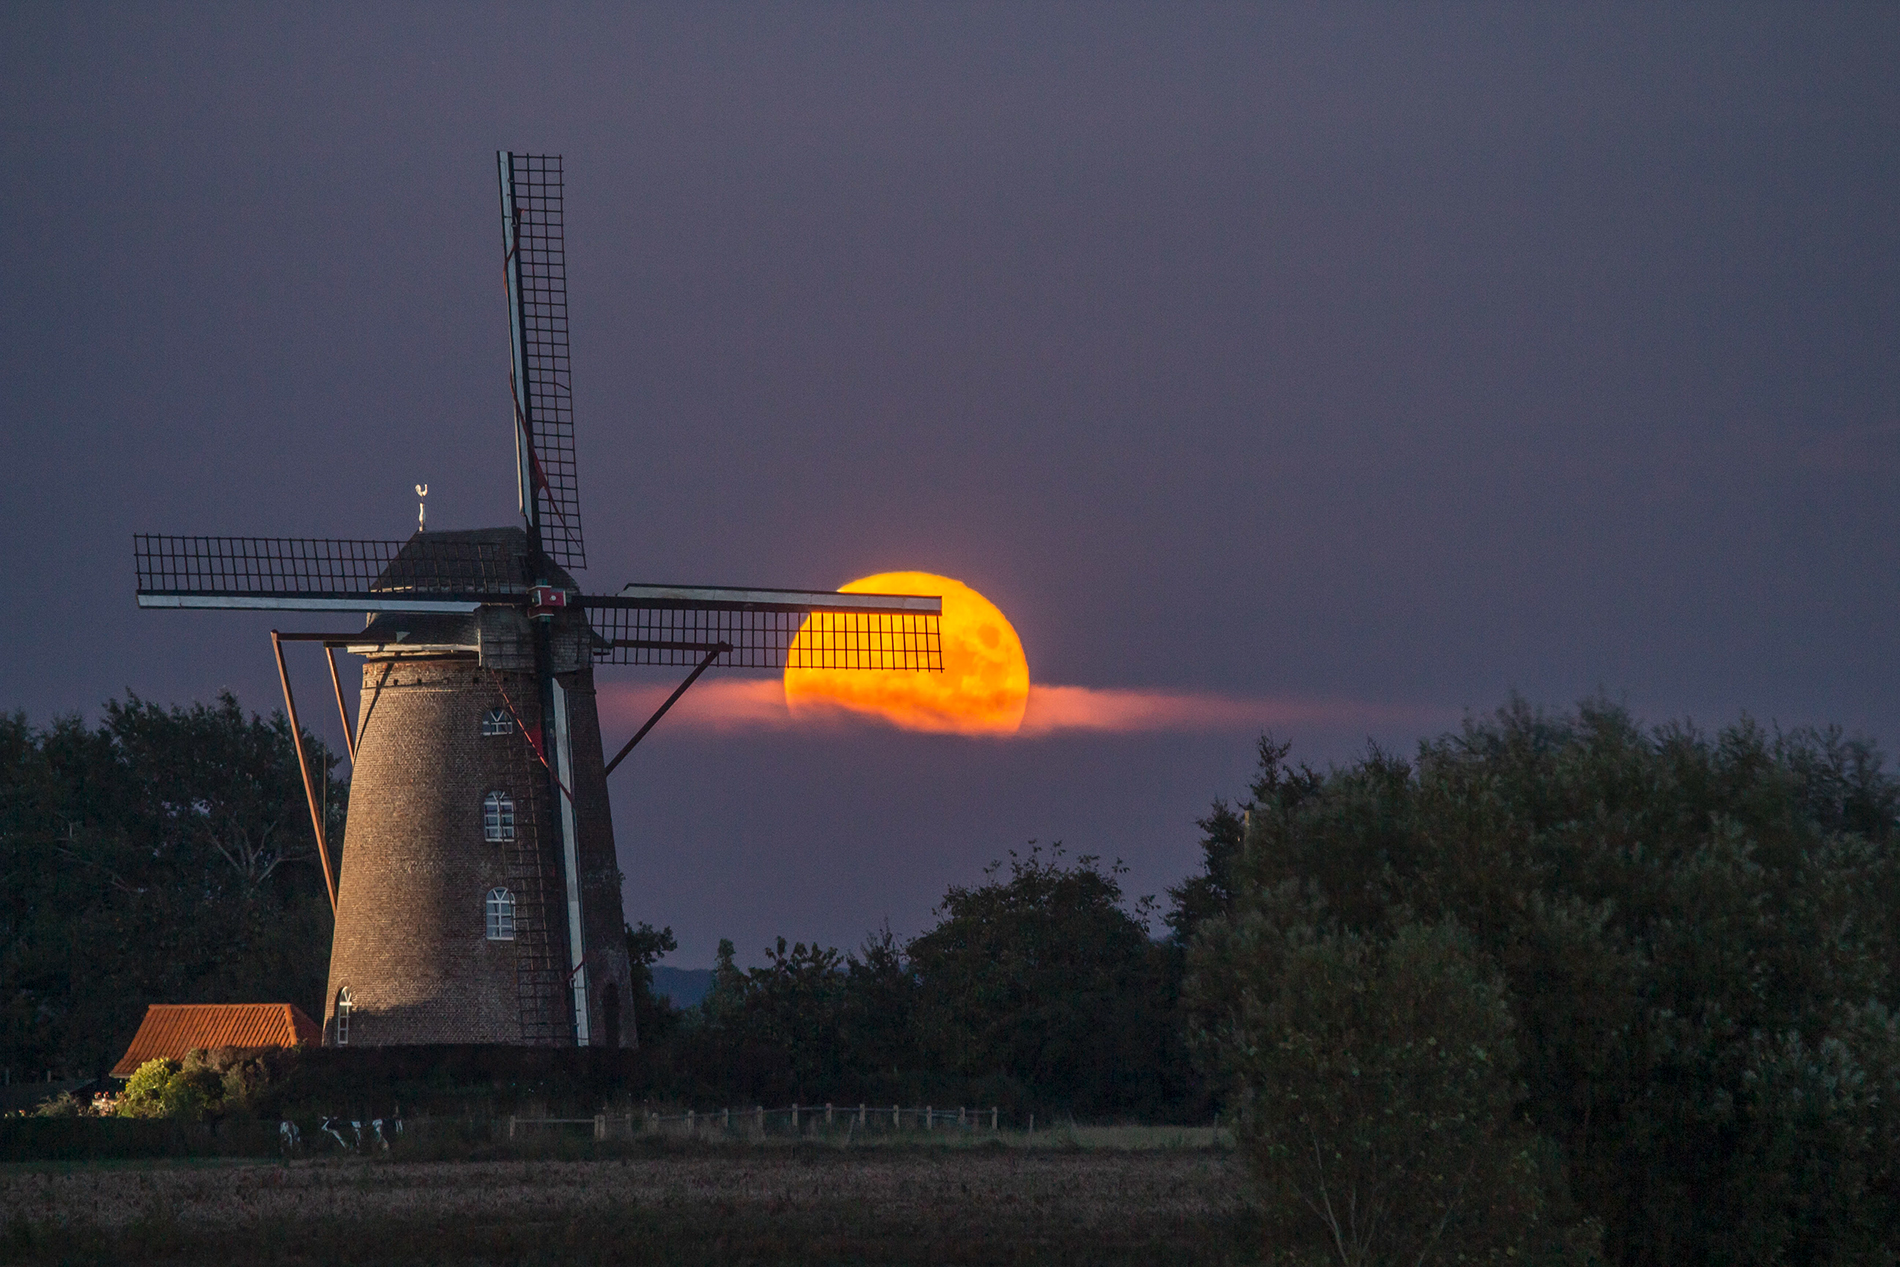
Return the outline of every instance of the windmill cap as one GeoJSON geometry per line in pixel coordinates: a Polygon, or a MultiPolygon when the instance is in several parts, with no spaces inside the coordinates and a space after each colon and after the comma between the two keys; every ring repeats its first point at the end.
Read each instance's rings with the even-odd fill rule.
{"type": "Polygon", "coordinates": [[[422,591],[465,594],[493,594],[497,597],[525,595],[531,585],[546,583],[571,591],[579,588],[569,574],[544,556],[537,568],[530,554],[526,532],[519,527],[417,532],[406,541],[370,587],[376,592],[411,592],[422,591]]]}

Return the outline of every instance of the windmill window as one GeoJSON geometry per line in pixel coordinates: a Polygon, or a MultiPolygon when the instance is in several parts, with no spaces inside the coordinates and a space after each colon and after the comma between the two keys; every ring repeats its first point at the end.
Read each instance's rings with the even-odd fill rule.
{"type": "Polygon", "coordinates": [[[510,890],[499,886],[488,893],[486,903],[486,939],[500,941],[513,940],[515,936],[515,900],[510,890]]]}
{"type": "Polygon", "coordinates": [[[512,717],[502,708],[488,710],[483,717],[481,728],[482,735],[487,736],[507,735],[514,732],[514,723],[512,717]]]}
{"type": "Polygon", "coordinates": [[[348,1045],[351,1014],[353,1006],[350,991],[347,987],[339,990],[336,1001],[334,1017],[335,1021],[335,1045],[340,1046],[348,1045]]]}
{"type": "Polygon", "coordinates": [[[484,839],[489,842],[509,841],[515,839],[515,809],[512,797],[500,792],[490,792],[484,800],[484,839]]]}

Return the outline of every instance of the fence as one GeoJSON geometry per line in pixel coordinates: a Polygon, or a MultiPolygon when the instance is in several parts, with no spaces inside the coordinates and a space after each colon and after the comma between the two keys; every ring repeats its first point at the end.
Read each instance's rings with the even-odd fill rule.
{"type": "Polygon", "coordinates": [[[506,1120],[505,1138],[519,1139],[539,1127],[591,1126],[594,1139],[631,1138],[644,1134],[679,1134],[694,1138],[712,1135],[762,1137],[774,1131],[795,1136],[830,1135],[842,1129],[849,1134],[902,1131],[906,1125],[924,1131],[998,1132],[1002,1124],[1000,1108],[952,1108],[885,1106],[803,1105],[796,1103],[786,1107],[769,1109],[761,1105],[665,1115],[654,1111],[578,1118],[508,1116],[506,1120]]]}
{"type": "Polygon", "coordinates": [[[84,1117],[62,1118],[8,1117],[0,1120],[0,1161],[71,1160],[141,1157],[366,1155],[448,1148],[455,1152],[499,1147],[590,1151],[599,1141],[693,1139],[710,1142],[775,1138],[820,1139],[846,1143],[869,1136],[914,1132],[946,1138],[995,1134],[1006,1128],[1036,1134],[1035,1116],[1011,1123],[997,1106],[949,1108],[795,1103],[778,1109],[759,1105],[665,1114],[648,1110],[581,1117],[525,1116],[303,1118],[298,1121],[231,1119],[219,1123],[84,1117]]]}

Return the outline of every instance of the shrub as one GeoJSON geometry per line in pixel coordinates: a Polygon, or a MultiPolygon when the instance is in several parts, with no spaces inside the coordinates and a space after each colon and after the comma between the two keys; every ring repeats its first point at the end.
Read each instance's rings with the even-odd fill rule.
{"type": "Polygon", "coordinates": [[[91,1115],[91,1108],[90,1104],[72,1095],[71,1092],[63,1090],[41,1102],[35,1109],[32,1116],[44,1118],[74,1118],[91,1115]]]}
{"type": "Polygon", "coordinates": [[[163,1108],[172,1077],[181,1069],[179,1063],[166,1058],[155,1058],[142,1063],[129,1079],[117,1102],[115,1113],[119,1117],[138,1118],[153,1118],[167,1116],[163,1108]]]}
{"type": "Polygon", "coordinates": [[[225,1086],[224,1075],[212,1064],[205,1051],[193,1050],[182,1063],[165,1058],[156,1058],[141,1065],[129,1080],[115,1110],[117,1116],[137,1118],[167,1118],[186,1121],[197,1121],[222,1111],[225,1086]]]}

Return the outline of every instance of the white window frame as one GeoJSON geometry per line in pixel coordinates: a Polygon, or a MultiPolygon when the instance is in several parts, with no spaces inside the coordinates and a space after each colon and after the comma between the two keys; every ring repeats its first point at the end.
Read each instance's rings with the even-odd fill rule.
{"type": "Polygon", "coordinates": [[[486,939],[490,941],[511,941],[515,939],[515,897],[507,887],[496,887],[488,892],[485,906],[486,928],[486,939]]]}
{"type": "Polygon", "coordinates": [[[501,707],[485,711],[481,725],[481,734],[486,737],[508,735],[514,732],[515,726],[513,718],[501,707]]]}
{"type": "Polygon", "coordinates": [[[483,804],[483,834],[485,842],[496,843],[515,840],[516,836],[515,806],[512,798],[507,792],[491,791],[485,796],[483,804]]]}
{"type": "Polygon", "coordinates": [[[334,1009],[334,1029],[335,1045],[339,1047],[349,1045],[349,1030],[351,1014],[353,1010],[353,1002],[349,988],[345,986],[339,990],[334,1009]]]}

